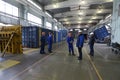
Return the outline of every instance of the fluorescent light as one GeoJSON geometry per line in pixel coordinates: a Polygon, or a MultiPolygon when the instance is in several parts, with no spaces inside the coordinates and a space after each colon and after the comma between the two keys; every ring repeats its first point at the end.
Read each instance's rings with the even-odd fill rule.
{"type": "Polygon", "coordinates": [[[88,6],[81,6],[80,9],[88,9],[90,7],[88,6]]]}
{"type": "Polygon", "coordinates": [[[108,0],[112,2],[114,1],[112,0],[108,0]]]}
{"type": "Polygon", "coordinates": [[[56,4],[54,4],[53,7],[56,8],[59,6],[56,4]]]}
{"type": "Polygon", "coordinates": [[[89,23],[93,22],[91,21],[87,22],[89,23]]]}
{"type": "Polygon", "coordinates": [[[86,25],[84,26],[88,28],[90,26],[86,25]]]}
{"type": "Polygon", "coordinates": [[[84,4],[87,3],[83,0],[81,2],[81,4],[84,4]]]}
{"type": "Polygon", "coordinates": [[[77,28],[81,28],[80,24],[79,26],[78,24],[77,28]]]}
{"type": "Polygon", "coordinates": [[[39,9],[41,10],[43,9],[31,0],[26,0],[29,2],[39,9]]]}
{"type": "Polygon", "coordinates": [[[96,12],[98,13],[102,13],[102,10],[100,9],[96,12]]]}
{"type": "Polygon", "coordinates": [[[84,13],[80,12],[77,14],[81,15],[84,13]]]}
{"type": "Polygon", "coordinates": [[[53,17],[47,12],[44,13],[46,14],[50,17],[53,17]]]}
{"type": "Polygon", "coordinates": [[[64,21],[68,21],[68,19],[64,19],[64,21]]]}
{"type": "Polygon", "coordinates": [[[69,22],[66,22],[66,24],[69,24],[69,22]]]}
{"type": "Polygon", "coordinates": [[[81,21],[77,22],[80,23],[81,23],[81,21]]]}
{"type": "Polygon", "coordinates": [[[93,17],[92,18],[92,19],[96,19],[98,17],[95,16],[93,17]]]}

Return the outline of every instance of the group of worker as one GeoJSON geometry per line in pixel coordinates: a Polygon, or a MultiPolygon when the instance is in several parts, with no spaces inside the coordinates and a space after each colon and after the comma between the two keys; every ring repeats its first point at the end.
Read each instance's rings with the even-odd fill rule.
{"type": "MultiPolygon", "coordinates": [[[[78,49],[79,54],[78,59],[78,60],[82,60],[82,50],[84,43],[84,34],[83,36],[82,31],[79,31],[78,34],[76,45],[76,46],[78,49]]],[[[73,45],[74,39],[71,32],[69,32],[68,35],[67,40],[69,51],[69,55],[71,55],[75,56],[74,51],[73,45]]],[[[89,42],[90,43],[88,43],[90,48],[90,52],[89,55],[94,56],[94,44],[95,40],[94,33],[90,33],[89,42]]]]}
{"type": "MultiPolygon", "coordinates": [[[[46,39],[46,35],[45,32],[42,32],[42,35],[40,41],[41,39],[41,48],[40,52],[41,54],[45,54],[44,48],[45,48],[46,41],[47,39],[48,47],[48,52],[51,53],[52,53],[52,49],[53,37],[52,33],[50,31],[48,36],[46,39]]],[[[79,54],[78,59],[78,60],[82,60],[82,53],[83,55],[82,50],[84,43],[84,33],[83,35],[81,30],[80,32],[79,30],[76,44],[76,46],[78,49],[79,54]]],[[[67,41],[69,50],[69,55],[71,55],[75,56],[73,42],[74,44],[74,37],[73,37],[71,32],[69,32],[67,37],[67,41]]],[[[94,56],[94,44],[95,40],[94,33],[90,33],[89,42],[88,43],[90,48],[90,52],[89,55],[94,56]]]]}
{"type": "Polygon", "coordinates": [[[41,44],[40,48],[41,46],[40,54],[45,54],[46,53],[44,49],[45,49],[46,42],[48,43],[48,52],[51,53],[52,53],[52,49],[53,37],[51,32],[49,32],[49,34],[47,38],[46,37],[46,33],[44,32],[42,32],[41,39],[40,38],[41,44]],[[46,41],[46,40],[47,40],[48,41],[46,41]]]}

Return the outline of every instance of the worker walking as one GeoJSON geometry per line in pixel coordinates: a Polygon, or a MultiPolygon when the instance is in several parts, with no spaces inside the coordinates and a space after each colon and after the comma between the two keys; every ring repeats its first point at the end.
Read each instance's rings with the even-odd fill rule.
{"type": "Polygon", "coordinates": [[[52,53],[52,49],[53,37],[51,32],[49,32],[49,35],[47,39],[48,43],[48,52],[51,53],[52,53]]]}
{"type": "Polygon", "coordinates": [[[73,45],[74,39],[72,36],[72,35],[69,31],[68,35],[67,40],[69,51],[69,55],[74,55],[75,57],[73,45]],[[71,52],[72,52],[72,53],[71,54],[71,52]]]}
{"type": "Polygon", "coordinates": [[[90,32],[89,44],[88,42],[90,49],[90,53],[88,53],[92,56],[94,56],[94,45],[95,39],[93,31],[91,34],[90,32]]]}
{"type": "Polygon", "coordinates": [[[40,40],[41,42],[41,47],[40,54],[45,54],[45,51],[44,50],[46,41],[45,32],[42,32],[42,35],[40,40]]]}
{"type": "Polygon", "coordinates": [[[82,60],[82,49],[84,42],[84,34],[83,36],[82,31],[79,31],[78,34],[76,45],[78,49],[79,55],[78,60],[82,60]]]}

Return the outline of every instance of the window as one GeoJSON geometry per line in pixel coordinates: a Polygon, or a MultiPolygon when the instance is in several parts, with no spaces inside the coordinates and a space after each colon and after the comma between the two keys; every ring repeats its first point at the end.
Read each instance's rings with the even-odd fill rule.
{"type": "Polygon", "coordinates": [[[48,29],[52,29],[52,24],[50,22],[46,22],[46,26],[48,29]]]}
{"type": "Polygon", "coordinates": [[[14,16],[18,17],[18,8],[12,5],[1,0],[0,1],[0,11],[14,16]]]}
{"type": "Polygon", "coordinates": [[[28,20],[34,22],[38,24],[42,24],[42,22],[41,18],[39,18],[29,13],[28,14],[28,20]]]}

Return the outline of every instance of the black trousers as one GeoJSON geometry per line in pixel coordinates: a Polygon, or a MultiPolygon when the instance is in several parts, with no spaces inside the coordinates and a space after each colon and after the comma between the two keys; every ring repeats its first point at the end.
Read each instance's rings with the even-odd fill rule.
{"type": "Polygon", "coordinates": [[[79,57],[77,58],[82,59],[82,47],[78,47],[79,57]]]}
{"type": "Polygon", "coordinates": [[[40,53],[43,54],[45,53],[44,48],[45,48],[45,44],[41,44],[41,48],[40,53]]]}
{"type": "Polygon", "coordinates": [[[89,47],[90,45],[90,55],[93,56],[94,56],[94,44],[90,44],[89,47]]]}

